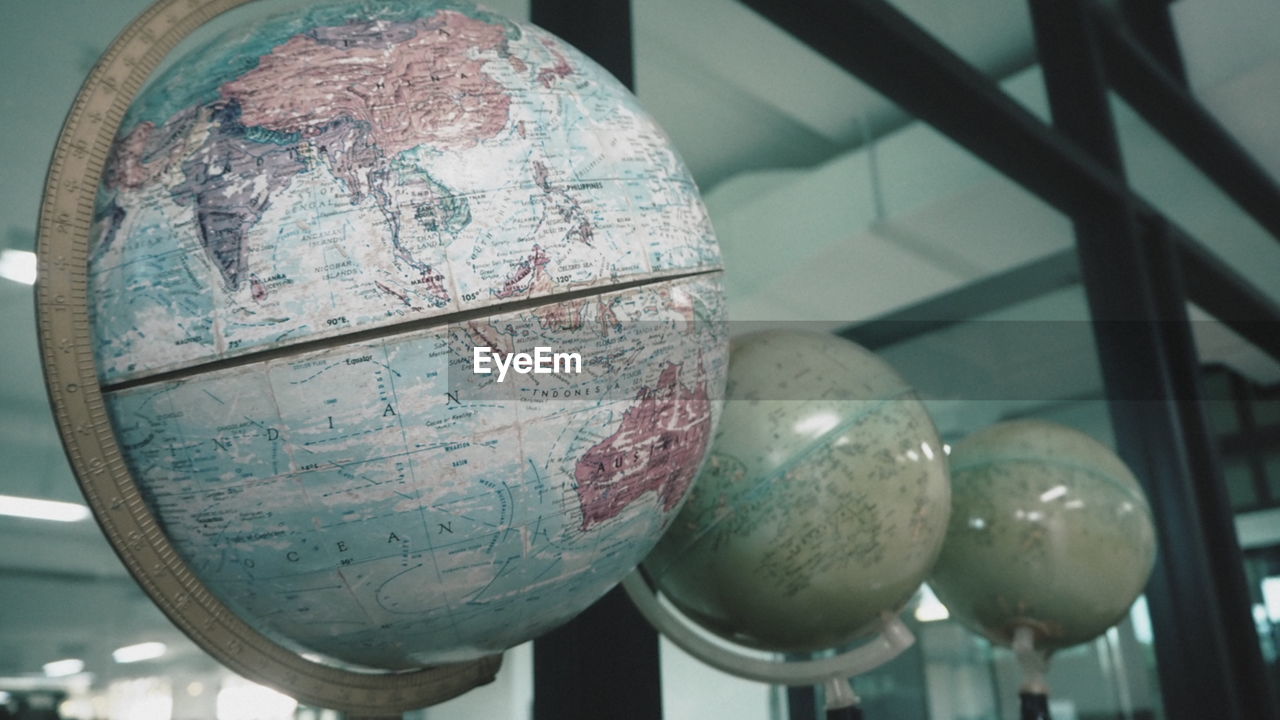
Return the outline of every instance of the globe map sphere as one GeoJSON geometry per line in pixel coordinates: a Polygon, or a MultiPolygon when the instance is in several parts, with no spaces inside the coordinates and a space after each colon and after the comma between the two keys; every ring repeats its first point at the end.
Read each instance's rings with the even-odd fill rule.
{"type": "Polygon", "coordinates": [[[1145,585],[1154,563],[1155,543],[1151,509],[1134,475],[1109,448],[1080,431],[1044,421],[1022,420],[995,424],[957,443],[950,455],[954,508],[947,539],[929,584],[954,616],[967,627],[1000,644],[1009,645],[1016,627],[1031,628],[1036,648],[1050,651],[1090,640],[1121,620],[1145,585]]]}
{"type": "Polygon", "coordinates": [[[616,584],[648,553],[683,501],[715,429],[727,351],[718,247],[693,180],[665,137],[620,84],[585,56],[543,31],[455,1],[312,3],[247,23],[175,60],[145,88],[125,116],[102,179],[87,267],[97,371],[126,462],[167,537],[205,587],[249,624],[286,647],[342,666],[401,669],[474,658],[503,650],[564,622],[616,584]],[[480,347],[510,360],[540,347],[579,357],[546,373],[481,374],[473,360],[480,347]]]}
{"type": "Polygon", "coordinates": [[[805,652],[840,646],[878,627],[881,614],[898,612],[930,571],[943,541],[950,506],[948,476],[941,443],[930,417],[910,386],[887,364],[855,344],[832,335],[769,330],[732,340],[725,408],[707,461],[682,512],[644,565],[660,591],[681,611],[710,631],[741,645],[778,652],[805,652]]]}

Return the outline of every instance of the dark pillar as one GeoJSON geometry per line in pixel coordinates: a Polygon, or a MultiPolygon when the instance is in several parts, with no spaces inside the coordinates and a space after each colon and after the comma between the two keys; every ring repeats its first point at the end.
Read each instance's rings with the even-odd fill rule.
{"type": "Polygon", "coordinates": [[[594,59],[626,86],[634,90],[633,54],[631,36],[631,16],[629,0],[531,0],[531,19],[533,23],[553,33],[594,59]]]}
{"type": "MultiPolygon", "coordinates": [[[[615,588],[570,623],[534,641],[534,720],[596,720],[600,718],[652,720],[662,717],[657,634],[637,612],[620,588],[615,588]]],[[[531,20],[593,58],[630,89],[634,82],[629,0],[531,0],[531,20]]]]}
{"type": "Polygon", "coordinates": [[[816,690],[814,686],[793,686],[786,689],[788,716],[789,720],[817,720],[816,690]]]}
{"type": "Polygon", "coordinates": [[[662,715],[657,634],[639,614],[621,588],[616,588],[568,624],[534,641],[534,720],[658,720],[662,715]]]}
{"type": "MultiPolygon", "coordinates": [[[[1186,315],[1186,296],[1178,257],[1163,222],[1140,225],[1132,199],[1114,197],[1075,217],[1081,276],[1094,320],[1094,331],[1120,454],[1143,482],[1155,514],[1159,545],[1155,570],[1148,590],[1166,716],[1172,720],[1236,720],[1275,716],[1252,620],[1241,557],[1215,449],[1202,412],[1199,364],[1186,315]]],[[[1110,110],[1099,47],[1087,8],[1078,0],[1029,0],[1055,126],[1119,176],[1123,174],[1119,144],[1110,110]]]]}

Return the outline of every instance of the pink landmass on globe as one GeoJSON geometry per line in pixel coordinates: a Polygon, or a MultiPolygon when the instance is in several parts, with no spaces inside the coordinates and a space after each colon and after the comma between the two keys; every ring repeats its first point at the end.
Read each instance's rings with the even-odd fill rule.
{"type": "Polygon", "coordinates": [[[151,182],[163,172],[165,163],[156,161],[148,162],[143,158],[146,148],[157,128],[152,122],[141,122],[129,134],[119,140],[108,162],[104,173],[106,185],[111,188],[120,187],[134,189],[151,182]]]}
{"type": "Polygon", "coordinates": [[[543,39],[542,43],[552,54],[556,61],[555,65],[539,70],[538,79],[545,87],[551,87],[558,80],[569,76],[573,71],[566,58],[555,46],[550,40],[543,39]]]}
{"type": "Polygon", "coordinates": [[[705,381],[690,389],[680,383],[680,365],[669,364],[662,372],[655,388],[643,388],[637,395],[638,404],[626,411],[620,426],[614,433],[589,449],[576,464],[575,478],[583,516],[581,528],[585,530],[620,514],[626,507],[646,493],[655,491],[665,513],[673,510],[684,496],[696,473],[710,438],[711,410],[705,381]]]}
{"type": "Polygon", "coordinates": [[[546,277],[545,266],[550,262],[546,253],[539,245],[535,244],[532,253],[518,262],[513,270],[504,281],[502,289],[496,292],[495,297],[505,300],[524,295],[528,295],[536,290],[546,292],[552,287],[550,280],[546,277]]]}
{"type": "Polygon", "coordinates": [[[476,52],[503,50],[506,38],[504,27],[473,19],[455,11],[442,11],[412,24],[417,32],[407,39],[349,47],[299,34],[261,58],[258,67],[221,86],[223,97],[240,103],[242,124],[309,136],[322,134],[337,119],[348,118],[367,124],[375,144],[390,155],[424,144],[463,149],[498,134],[507,124],[510,95],[482,69],[491,58],[475,57],[476,52]]]}

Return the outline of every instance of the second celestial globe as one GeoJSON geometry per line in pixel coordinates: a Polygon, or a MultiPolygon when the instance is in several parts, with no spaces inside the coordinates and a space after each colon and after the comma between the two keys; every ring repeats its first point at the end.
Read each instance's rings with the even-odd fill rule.
{"type": "Polygon", "coordinates": [[[662,593],[685,614],[716,634],[746,646],[779,652],[806,652],[841,646],[878,627],[882,613],[898,611],[931,569],[944,537],[950,504],[947,470],[939,437],[926,410],[909,385],[886,363],[857,345],[836,336],[804,332],[769,331],[733,339],[725,408],[710,456],[681,513],[644,565],[662,593]]]}

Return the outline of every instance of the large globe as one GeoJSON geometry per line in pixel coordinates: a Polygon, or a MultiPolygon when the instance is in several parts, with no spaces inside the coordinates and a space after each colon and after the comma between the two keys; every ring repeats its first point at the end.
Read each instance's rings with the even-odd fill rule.
{"type": "Polygon", "coordinates": [[[204,585],[252,626],[285,646],[341,664],[393,670],[467,659],[503,650],[564,622],[612,587],[645,556],[680,507],[714,430],[727,352],[718,248],[693,181],[665,137],[618,82],[581,54],[547,33],[457,2],[319,2],[247,24],[175,60],[145,88],[125,117],[104,174],[89,261],[91,315],[99,376],[126,461],[165,533],[204,585]],[[509,362],[540,347],[566,355],[549,373],[476,373],[478,349],[509,362]]]}
{"type": "Polygon", "coordinates": [[[1088,641],[1122,619],[1146,583],[1154,563],[1155,539],[1151,509],[1136,479],[1126,465],[1105,445],[1076,430],[1042,420],[1016,420],[990,426],[957,443],[951,456],[954,508],[947,539],[930,583],[952,614],[964,625],[998,643],[1009,646],[1018,627],[1031,629],[1036,648],[1049,651],[1088,641]]]}
{"type": "Polygon", "coordinates": [[[947,468],[941,443],[927,411],[910,386],[882,360],[853,343],[832,335],[772,330],[733,339],[725,407],[708,462],[678,518],[644,565],[658,588],[679,609],[710,631],[743,645],[778,652],[806,652],[842,646],[879,626],[883,613],[896,613],[917,589],[935,562],[945,534],[950,505],[947,468]]]}

